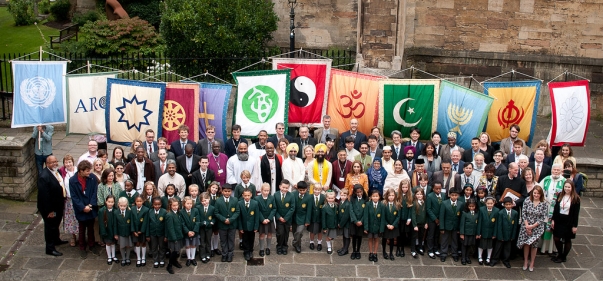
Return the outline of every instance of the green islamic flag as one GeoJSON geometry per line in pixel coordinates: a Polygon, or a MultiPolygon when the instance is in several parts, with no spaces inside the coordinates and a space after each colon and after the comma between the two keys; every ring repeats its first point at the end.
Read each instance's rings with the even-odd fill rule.
{"type": "Polygon", "coordinates": [[[401,132],[403,137],[409,137],[412,128],[417,127],[422,131],[420,140],[429,140],[431,132],[436,130],[436,124],[438,111],[435,101],[439,100],[439,90],[440,80],[430,79],[413,80],[395,79],[387,79],[381,81],[380,116],[379,125],[383,126],[384,136],[390,136],[392,131],[397,130],[401,132]]]}

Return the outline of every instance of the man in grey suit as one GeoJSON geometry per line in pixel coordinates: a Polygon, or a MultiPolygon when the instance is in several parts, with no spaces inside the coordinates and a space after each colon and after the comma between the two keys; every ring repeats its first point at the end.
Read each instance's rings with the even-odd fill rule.
{"type": "Polygon", "coordinates": [[[167,159],[168,161],[167,154],[167,150],[164,148],[158,150],[158,160],[153,162],[156,177],[154,182],[156,187],[159,179],[163,174],[167,173],[167,159]]]}
{"type": "MultiPolygon", "coordinates": [[[[336,135],[334,136],[339,136],[339,132],[338,129],[330,126],[331,118],[329,115],[324,115],[323,118],[323,127],[319,128],[314,131],[314,136],[318,143],[321,143],[326,144],[326,136],[329,134],[336,135]]],[[[335,143],[334,147],[339,147],[338,144],[338,138],[335,138],[335,143]]]]}
{"type": "Polygon", "coordinates": [[[173,152],[169,151],[168,151],[166,147],[168,142],[166,138],[164,137],[160,137],[157,142],[158,147],[157,151],[155,151],[148,157],[154,162],[159,160],[158,151],[161,149],[165,149],[167,153],[167,159],[177,160],[173,152]]]}
{"type": "Polygon", "coordinates": [[[201,156],[206,156],[211,153],[212,153],[212,145],[213,141],[217,141],[220,145],[220,153],[224,153],[225,148],[223,140],[215,138],[215,127],[212,125],[208,125],[206,131],[206,138],[199,140],[195,149],[194,155],[195,154],[201,156]]]}
{"type": "Polygon", "coordinates": [[[145,150],[147,153],[147,155],[150,155],[159,150],[158,143],[154,140],[155,138],[155,133],[152,129],[148,129],[145,133],[145,139],[144,144],[145,150]]]}

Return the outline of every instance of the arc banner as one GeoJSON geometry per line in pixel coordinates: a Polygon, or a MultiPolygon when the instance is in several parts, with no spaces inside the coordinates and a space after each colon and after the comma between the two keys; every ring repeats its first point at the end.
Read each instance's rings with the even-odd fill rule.
{"type": "Polygon", "coordinates": [[[199,131],[197,128],[199,101],[199,84],[195,83],[167,83],[162,117],[162,136],[167,138],[169,143],[178,139],[179,139],[178,128],[182,125],[187,125],[189,128],[189,139],[196,142],[199,138],[199,131]]]}
{"type": "Polygon", "coordinates": [[[550,95],[552,112],[552,126],[547,139],[550,145],[559,146],[568,142],[571,146],[584,146],[588,129],[590,118],[590,95],[589,82],[586,80],[577,80],[579,81],[559,82],[548,83],[550,95]]]}
{"type": "MultiPolygon", "coordinates": [[[[471,147],[471,139],[478,136],[482,132],[489,112],[494,99],[491,97],[470,89],[442,79],[440,86],[440,91],[438,109],[437,129],[444,137],[448,132],[453,131],[457,133],[457,144],[467,149],[471,147]]],[[[447,144],[447,138],[443,137],[442,142],[447,144]]]]}
{"type": "Polygon", "coordinates": [[[290,78],[291,70],[288,69],[284,70],[272,70],[260,71],[238,72],[232,73],[237,83],[237,97],[235,107],[235,111],[234,122],[242,127],[241,135],[245,137],[256,137],[260,130],[265,130],[271,135],[276,134],[276,123],[283,122],[288,128],[288,109],[290,89],[290,78]]]}
{"type": "Polygon", "coordinates": [[[105,119],[107,131],[107,141],[113,143],[129,146],[133,140],[139,140],[144,141],[145,131],[149,129],[153,129],[157,135],[162,135],[162,118],[166,87],[165,83],[148,82],[109,78],[107,81],[107,102],[105,115],[105,119]]]}
{"type": "Polygon", "coordinates": [[[273,69],[291,69],[290,92],[290,97],[288,117],[289,126],[299,126],[303,125],[318,126],[322,125],[322,115],[326,114],[328,97],[329,81],[332,59],[302,59],[280,58],[273,58],[273,69]]]}
{"type": "Polygon", "coordinates": [[[200,83],[198,115],[199,135],[202,138],[206,138],[206,130],[208,125],[213,125],[215,128],[215,138],[226,140],[227,136],[226,128],[227,128],[226,120],[228,115],[228,109],[232,88],[232,84],[207,83],[204,82],[200,83]]]}
{"type": "Polygon", "coordinates": [[[530,81],[500,82],[487,82],[483,83],[484,88],[484,93],[494,98],[492,106],[488,116],[487,127],[487,132],[490,136],[492,142],[498,142],[509,136],[509,127],[514,124],[518,124],[520,128],[519,138],[525,140],[527,145],[531,146],[533,135],[536,125],[537,112],[541,85],[541,81],[536,80],[530,81]]]}
{"type": "Polygon", "coordinates": [[[420,139],[425,140],[430,139],[430,133],[436,129],[436,122],[438,119],[437,102],[439,98],[440,79],[386,79],[380,81],[380,89],[382,98],[380,100],[380,111],[379,126],[383,127],[384,136],[390,136],[392,131],[398,130],[402,133],[403,137],[409,137],[411,129],[416,126],[422,131],[420,139]]]}
{"type": "Polygon", "coordinates": [[[67,134],[106,134],[105,117],[106,98],[107,88],[107,79],[117,77],[118,72],[105,72],[103,73],[76,74],[66,75],[67,93],[67,115],[68,119],[67,126],[67,134]]]}
{"type": "Polygon", "coordinates": [[[12,61],[14,93],[12,118],[11,123],[11,128],[27,127],[45,124],[53,124],[66,123],[67,118],[66,111],[66,87],[65,83],[66,65],[67,61],[12,61]]]}
{"type": "Polygon", "coordinates": [[[350,123],[351,119],[357,119],[359,123],[358,130],[367,135],[369,134],[372,127],[376,126],[379,119],[379,110],[378,106],[379,94],[379,80],[385,77],[335,69],[332,69],[329,89],[327,114],[331,116],[331,126],[335,128],[339,128],[340,132],[344,132],[350,129],[350,123]]]}

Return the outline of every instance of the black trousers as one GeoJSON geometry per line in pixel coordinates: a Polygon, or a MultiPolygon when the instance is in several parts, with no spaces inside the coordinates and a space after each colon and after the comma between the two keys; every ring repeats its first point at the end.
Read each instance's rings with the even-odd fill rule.
{"type": "Polygon", "coordinates": [[[508,240],[504,241],[496,240],[494,251],[492,255],[492,260],[496,260],[507,261],[508,263],[511,253],[511,249],[513,244],[514,244],[512,240],[508,240]]]}
{"type": "Polygon", "coordinates": [[[244,231],[242,237],[243,249],[247,252],[253,252],[254,248],[255,232],[253,231],[244,231]]]}
{"type": "MultiPolygon", "coordinates": [[[[413,252],[417,252],[416,247],[418,246],[417,245],[422,248],[424,244],[425,231],[425,224],[421,224],[423,225],[417,225],[418,229],[418,231],[414,231],[414,228],[412,234],[411,247],[411,251],[413,252]],[[418,239],[418,244],[416,243],[417,241],[418,239]]],[[[429,231],[429,226],[428,229],[429,231]]]]}
{"type": "Polygon", "coordinates": [[[230,256],[232,257],[234,249],[234,243],[235,239],[236,229],[230,229],[224,230],[220,229],[219,232],[220,239],[220,243],[222,248],[222,256],[226,257],[230,256]]]}
{"type": "Polygon", "coordinates": [[[428,224],[427,235],[427,239],[426,237],[428,252],[436,253],[435,252],[440,250],[440,233],[439,228],[435,222],[429,222],[428,224]]]}
{"type": "Polygon", "coordinates": [[[210,256],[211,250],[210,251],[211,241],[212,235],[213,235],[211,226],[204,229],[200,229],[199,233],[200,237],[200,256],[201,258],[208,257],[210,256]]]}
{"type": "Polygon", "coordinates": [[[43,216],[44,226],[44,234],[46,245],[46,253],[51,252],[56,250],[55,246],[57,242],[61,241],[59,227],[62,220],[62,211],[60,215],[58,212],[54,218],[48,218],[47,216],[43,216]]]}
{"type": "Polygon", "coordinates": [[[150,253],[152,254],[154,262],[163,262],[165,258],[165,247],[164,236],[150,236],[151,241],[150,242],[150,253]]]}
{"type": "Polygon", "coordinates": [[[283,223],[278,220],[277,219],[276,223],[277,248],[279,248],[288,247],[287,242],[288,244],[289,233],[291,225],[289,222],[287,222],[283,223]]]}

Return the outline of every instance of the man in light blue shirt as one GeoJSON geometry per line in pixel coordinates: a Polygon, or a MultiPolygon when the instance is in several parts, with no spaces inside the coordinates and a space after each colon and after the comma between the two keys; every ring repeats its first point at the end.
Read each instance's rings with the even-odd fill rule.
{"type": "Polygon", "coordinates": [[[50,155],[52,155],[52,137],[54,133],[54,127],[51,125],[40,125],[33,128],[33,132],[32,137],[35,141],[34,147],[35,147],[34,151],[35,155],[36,165],[39,173],[43,170],[43,166],[46,161],[46,158],[50,155]]]}

